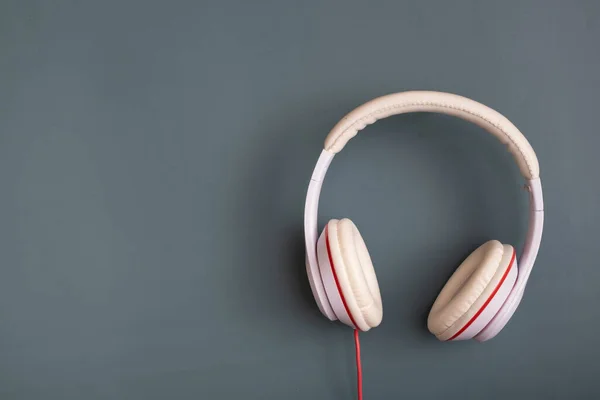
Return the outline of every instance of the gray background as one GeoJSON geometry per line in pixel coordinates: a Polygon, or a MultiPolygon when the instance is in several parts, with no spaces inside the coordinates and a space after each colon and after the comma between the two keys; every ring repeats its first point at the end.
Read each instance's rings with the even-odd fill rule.
{"type": "Polygon", "coordinates": [[[599,173],[598,95],[600,88],[600,6],[595,1],[441,1],[168,1],[3,1],[0,5],[0,398],[5,399],[349,399],[355,396],[352,333],[347,327],[325,321],[312,301],[303,265],[302,218],[305,190],[326,133],[349,109],[385,93],[413,89],[452,91],[488,104],[509,117],[527,136],[538,153],[543,178],[547,217],[543,245],[524,300],[509,326],[493,342],[441,344],[425,330],[428,310],[447,278],[466,255],[490,237],[522,247],[528,206],[517,168],[504,148],[479,128],[453,118],[426,114],[395,117],[365,129],[334,161],[322,195],[320,224],[333,217],[353,217],[369,244],[384,298],[385,317],[381,327],[362,335],[365,398],[466,399],[585,399],[600,396],[599,368],[599,173]]]}

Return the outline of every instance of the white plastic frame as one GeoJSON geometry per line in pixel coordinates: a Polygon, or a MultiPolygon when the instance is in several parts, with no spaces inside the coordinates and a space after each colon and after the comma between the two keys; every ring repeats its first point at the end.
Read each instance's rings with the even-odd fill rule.
{"type": "MultiPolygon", "coordinates": [[[[544,220],[544,207],[541,183],[540,178],[527,180],[526,186],[530,195],[530,203],[529,224],[524,246],[518,262],[518,274],[515,284],[506,300],[492,320],[479,333],[473,332],[475,340],[485,341],[495,337],[510,320],[520,302],[540,247],[544,220]]],[[[321,312],[329,319],[333,321],[337,319],[327,295],[320,272],[317,258],[318,222],[318,204],[324,178],[335,154],[323,149],[310,179],[305,206],[305,214],[304,221],[307,273],[314,298],[321,312]]]]}

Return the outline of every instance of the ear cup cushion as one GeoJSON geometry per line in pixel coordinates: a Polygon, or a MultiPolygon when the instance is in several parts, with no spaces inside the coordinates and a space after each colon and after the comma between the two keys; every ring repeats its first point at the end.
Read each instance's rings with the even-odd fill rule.
{"type": "Polygon", "coordinates": [[[497,286],[501,283],[506,271],[510,266],[514,250],[512,246],[503,244],[496,240],[491,240],[480,246],[464,260],[446,284],[438,296],[431,309],[428,319],[428,329],[441,340],[446,340],[450,338],[469,322],[471,318],[479,311],[494,292],[497,286]]]}
{"type": "Polygon", "coordinates": [[[383,312],[381,296],[374,268],[366,245],[355,224],[348,219],[332,220],[327,225],[329,249],[341,291],[350,312],[359,330],[366,331],[381,324],[383,312]]]}

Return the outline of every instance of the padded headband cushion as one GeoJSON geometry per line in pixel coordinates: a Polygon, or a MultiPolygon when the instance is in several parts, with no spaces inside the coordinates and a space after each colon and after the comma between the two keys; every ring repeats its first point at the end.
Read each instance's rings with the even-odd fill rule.
{"type": "Polygon", "coordinates": [[[510,265],[514,249],[509,245],[504,245],[496,240],[490,240],[479,247],[464,260],[446,284],[438,296],[431,309],[428,319],[428,329],[441,340],[446,340],[452,337],[458,331],[481,309],[501,280],[506,270],[510,265]]]}
{"type": "Polygon", "coordinates": [[[348,141],[369,124],[373,123],[380,119],[399,114],[414,112],[434,112],[456,116],[476,124],[490,132],[506,145],[514,157],[523,176],[527,179],[531,180],[539,177],[539,163],[532,147],[522,133],[505,117],[496,111],[480,103],[464,97],[447,93],[427,91],[410,91],[383,96],[373,100],[357,108],[345,116],[331,131],[325,141],[325,150],[334,153],[341,151],[348,141]]]}
{"type": "Polygon", "coordinates": [[[379,325],[382,320],[382,302],[379,287],[373,265],[365,243],[357,228],[351,220],[347,219],[337,220],[333,219],[327,225],[330,252],[339,283],[349,311],[360,330],[366,331],[379,325]]]}

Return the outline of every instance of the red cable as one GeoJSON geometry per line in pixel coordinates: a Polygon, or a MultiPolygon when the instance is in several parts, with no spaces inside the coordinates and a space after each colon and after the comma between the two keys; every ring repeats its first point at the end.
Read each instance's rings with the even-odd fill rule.
{"type": "Polygon", "coordinates": [[[354,329],[354,336],[355,348],[356,358],[357,378],[357,382],[358,400],[363,400],[362,389],[362,369],[360,352],[359,331],[354,329]]]}

